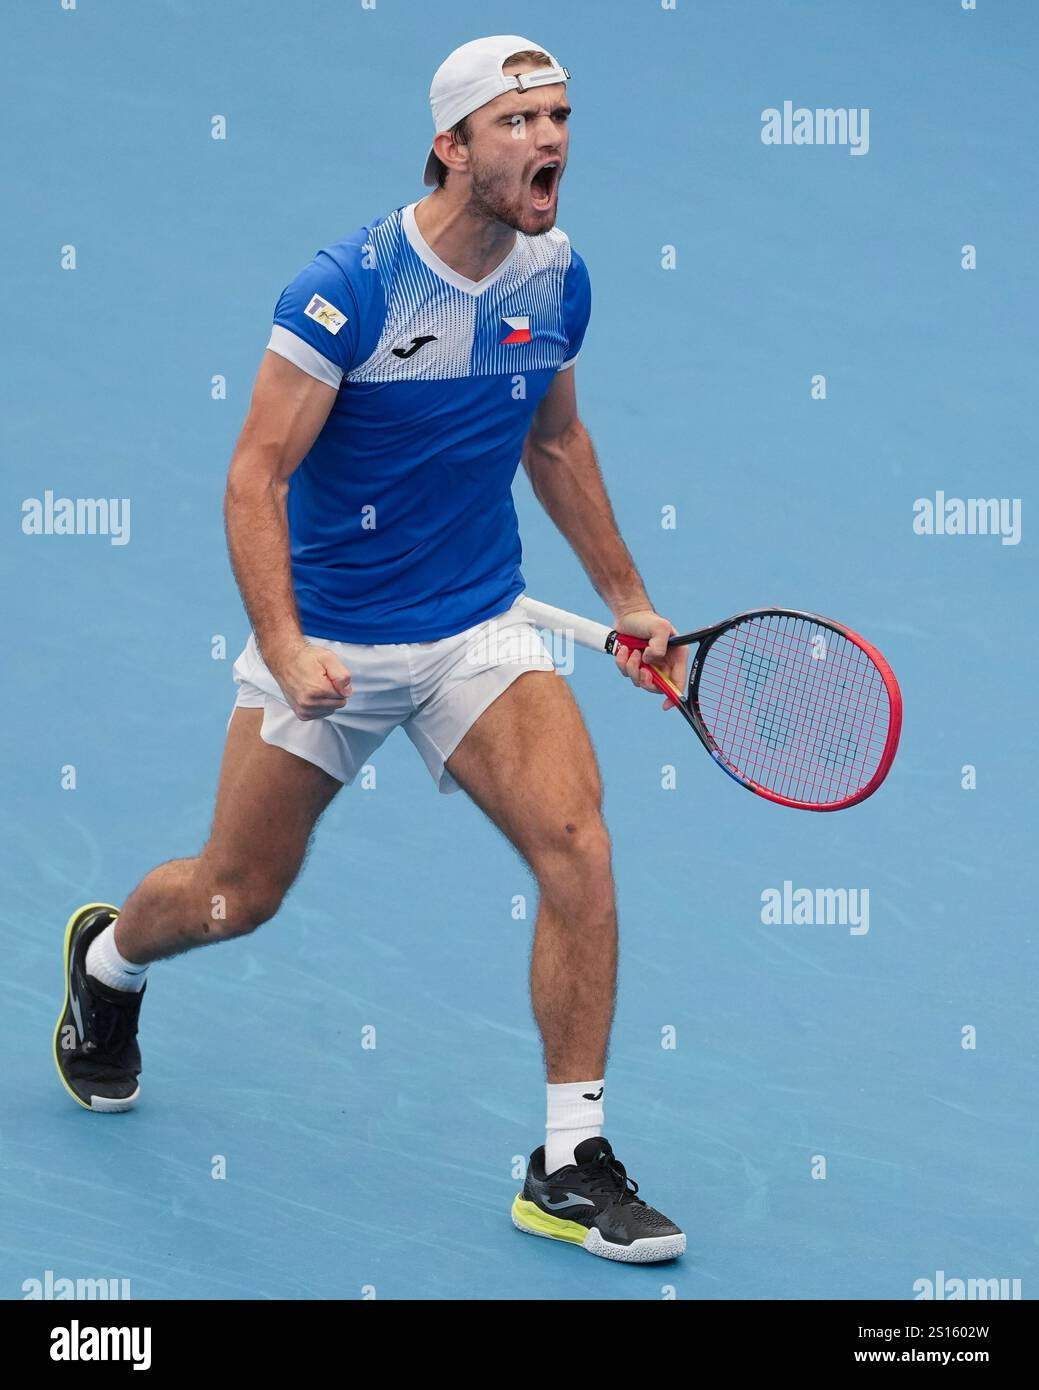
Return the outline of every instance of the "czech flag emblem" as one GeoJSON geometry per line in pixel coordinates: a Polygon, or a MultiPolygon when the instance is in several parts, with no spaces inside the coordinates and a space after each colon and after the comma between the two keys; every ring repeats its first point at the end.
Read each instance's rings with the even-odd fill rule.
{"type": "Polygon", "coordinates": [[[531,342],[530,321],[529,316],[515,316],[513,317],[504,317],[503,322],[508,328],[507,335],[500,340],[500,345],[526,343],[531,342]]]}

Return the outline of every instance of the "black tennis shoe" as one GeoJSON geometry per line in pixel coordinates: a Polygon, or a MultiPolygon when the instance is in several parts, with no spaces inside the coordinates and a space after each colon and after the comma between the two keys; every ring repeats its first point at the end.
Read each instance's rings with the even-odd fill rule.
{"type": "Polygon", "coordinates": [[[575,1149],[576,1164],[563,1167],[548,1175],[544,1172],[545,1150],[540,1146],[531,1156],[523,1189],[515,1198],[512,1208],[513,1224],[526,1233],[580,1244],[587,1252],[610,1259],[635,1263],[668,1261],[685,1253],[687,1239],[680,1228],[637,1196],[638,1184],[629,1178],[605,1137],[585,1139],[575,1149]]]}
{"type": "Polygon", "coordinates": [[[141,1056],[137,1041],[138,1018],[145,986],[138,992],[115,990],[86,975],[86,955],[91,942],[117,916],[117,909],[109,905],[92,903],[77,910],[67,924],[64,947],[66,989],[65,1002],[54,1033],[54,1055],[61,1082],[80,1106],[98,1112],[118,1112],[132,1109],[139,1097],[138,1077],[141,1070],[141,1056]]]}

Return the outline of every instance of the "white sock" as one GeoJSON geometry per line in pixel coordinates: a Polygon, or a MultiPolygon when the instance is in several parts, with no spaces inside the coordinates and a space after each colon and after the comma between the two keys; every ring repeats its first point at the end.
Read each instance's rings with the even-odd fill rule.
{"type": "Polygon", "coordinates": [[[574,1148],[584,1140],[600,1136],[603,1122],[603,1102],[604,1080],[547,1085],[547,1111],[545,1157],[545,1171],[550,1174],[560,1168],[575,1163],[574,1148]]]}
{"type": "Polygon", "coordinates": [[[115,943],[114,921],[96,936],[88,948],[86,959],[86,972],[102,983],[115,989],[138,992],[143,988],[148,965],[135,964],[126,960],[119,952],[115,943]]]}

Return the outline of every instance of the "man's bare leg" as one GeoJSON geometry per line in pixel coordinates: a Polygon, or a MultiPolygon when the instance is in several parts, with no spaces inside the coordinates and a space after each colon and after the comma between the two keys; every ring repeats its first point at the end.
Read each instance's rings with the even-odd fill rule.
{"type": "Polygon", "coordinates": [[[87,905],[69,919],[65,940],[66,996],[54,1033],[54,1057],[63,1085],[76,1102],[90,1111],[114,1112],[129,1110],[138,1102],[141,1056],[136,1037],[144,984],[134,967],[208,943],[243,935],[273,916],[302,864],[312,827],[341,784],[317,767],[261,740],[262,710],[238,708],[233,715],[226,742],[214,820],[209,840],[198,857],[166,863],[148,875],[116,917],[114,944],[108,935],[110,914],[100,905],[87,905]]]}
{"type": "Polygon", "coordinates": [[[118,916],[115,932],[116,948],[126,960],[143,965],[202,945],[246,934],[273,916],[300,869],[313,827],[342,784],[320,768],[260,739],[263,710],[239,708],[234,711],[226,741],[213,824],[208,842],[198,857],[171,861],[154,869],[133,892],[118,916]]]}
{"type": "Polygon", "coordinates": [[[446,763],[449,771],[514,845],[533,870],[541,891],[531,964],[532,1005],[543,1041],[549,1083],[580,1081],[603,1077],[615,994],[617,951],[617,928],[609,840],[601,815],[601,785],[593,749],[579,710],[566,682],[554,672],[530,671],[520,676],[479,718],[446,763]]]}
{"type": "Polygon", "coordinates": [[[600,780],[590,740],[567,684],[555,672],[525,672],[484,712],[446,763],[449,770],[526,858],[541,889],[531,969],[532,1002],[544,1044],[549,1086],[547,1137],[544,1152],[535,1150],[511,1212],[514,1224],[530,1234],[580,1244],[592,1254],[627,1262],[666,1261],[684,1253],[687,1239],[677,1225],[638,1198],[601,1131],[600,1095],[586,1092],[586,1082],[603,1077],[615,992],[617,933],[608,835],[602,822],[600,780]],[[569,1112],[570,1099],[555,1092],[578,1092],[574,1114],[569,1112]]]}

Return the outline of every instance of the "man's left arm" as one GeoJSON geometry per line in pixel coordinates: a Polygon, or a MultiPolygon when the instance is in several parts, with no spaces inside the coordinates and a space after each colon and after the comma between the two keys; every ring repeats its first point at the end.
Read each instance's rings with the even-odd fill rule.
{"type": "MultiPolygon", "coordinates": [[[[685,676],[686,648],[667,649],[667,637],[676,631],[670,622],[655,612],[634,562],[620,535],[590,437],[578,415],[574,367],[558,372],[550,388],[536,410],[524,444],[522,461],[537,499],[574,550],[599,594],[610,608],[615,629],[650,639],[645,655],[682,690],[685,676]]],[[[641,653],[620,647],[616,657],[618,668],[643,689],[655,690],[650,674],[640,669],[641,653]]]]}

